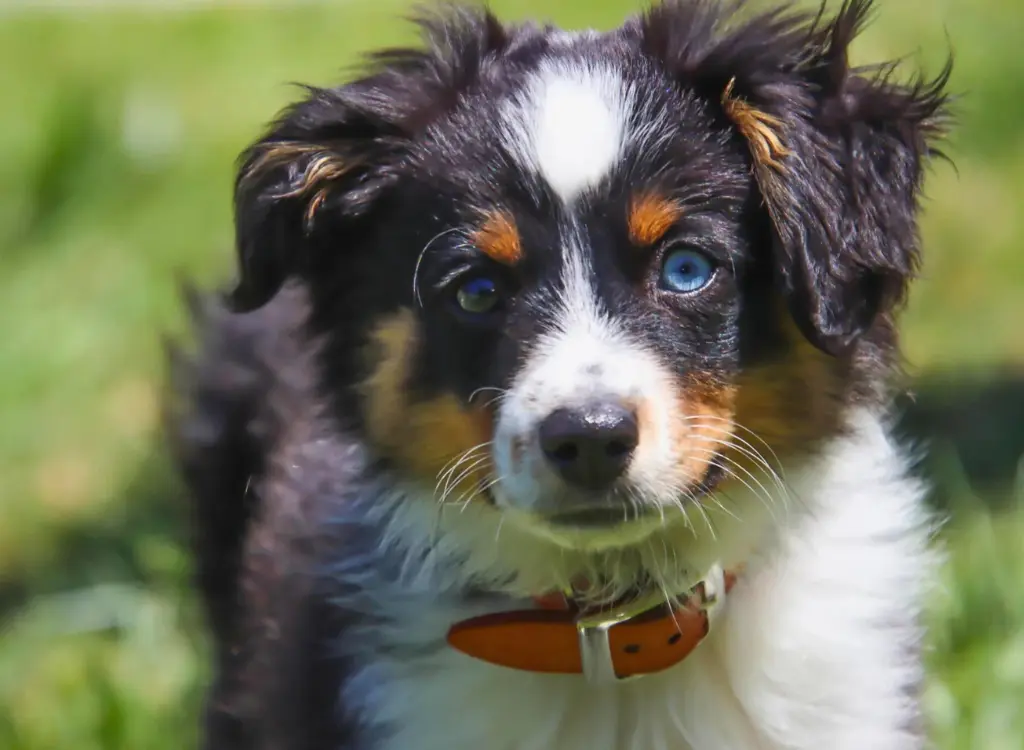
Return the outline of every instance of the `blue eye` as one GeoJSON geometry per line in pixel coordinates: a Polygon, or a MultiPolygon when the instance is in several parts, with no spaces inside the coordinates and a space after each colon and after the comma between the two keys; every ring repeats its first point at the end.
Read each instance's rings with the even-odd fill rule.
{"type": "Polygon", "coordinates": [[[708,285],[714,276],[715,268],[711,260],[701,252],[691,249],[680,249],[670,253],[665,257],[662,267],[659,283],[661,287],[670,291],[681,293],[693,292],[703,288],[708,285]]]}
{"type": "Polygon", "coordinates": [[[458,289],[456,295],[456,300],[459,306],[463,311],[476,315],[480,315],[493,311],[501,300],[500,294],[497,285],[494,280],[487,277],[474,277],[461,285],[458,289]]]}

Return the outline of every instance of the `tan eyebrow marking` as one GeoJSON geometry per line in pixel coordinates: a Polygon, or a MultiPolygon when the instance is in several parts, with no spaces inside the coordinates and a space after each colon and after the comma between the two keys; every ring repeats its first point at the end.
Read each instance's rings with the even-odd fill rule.
{"type": "Polygon", "coordinates": [[[722,105],[726,114],[747,141],[755,163],[762,166],[767,166],[781,173],[784,169],[782,159],[791,153],[782,140],[780,133],[784,126],[780,119],[757,109],[745,101],[732,96],[736,78],[729,81],[722,95],[722,105]]]}
{"type": "Polygon", "coordinates": [[[684,212],[678,202],[655,193],[647,192],[634,197],[630,204],[628,218],[628,228],[630,240],[636,245],[647,246],[659,241],[684,212]]]}
{"type": "Polygon", "coordinates": [[[522,258],[522,248],[519,234],[513,219],[505,210],[493,210],[485,213],[484,220],[477,230],[472,233],[471,239],[476,247],[497,262],[507,265],[515,265],[522,258]]]}

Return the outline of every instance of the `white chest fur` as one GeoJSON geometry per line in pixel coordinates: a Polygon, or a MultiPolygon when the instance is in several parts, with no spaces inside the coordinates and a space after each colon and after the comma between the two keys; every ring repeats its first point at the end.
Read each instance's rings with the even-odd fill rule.
{"type": "MultiPolygon", "coordinates": [[[[400,660],[375,659],[346,687],[346,701],[359,706],[367,719],[390,730],[380,747],[387,750],[750,750],[756,748],[806,750],[903,750],[920,746],[914,730],[917,709],[911,691],[920,677],[918,658],[920,601],[934,568],[928,546],[929,527],[918,484],[906,478],[904,463],[887,439],[878,419],[859,418],[856,434],[836,443],[813,469],[789,480],[799,508],[780,521],[754,555],[709,638],[685,661],[670,671],[598,689],[577,676],[550,676],[497,668],[448,649],[400,660]]],[[[406,621],[387,637],[406,643],[415,642],[418,631],[440,628],[465,614],[440,604],[406,621]]]]}

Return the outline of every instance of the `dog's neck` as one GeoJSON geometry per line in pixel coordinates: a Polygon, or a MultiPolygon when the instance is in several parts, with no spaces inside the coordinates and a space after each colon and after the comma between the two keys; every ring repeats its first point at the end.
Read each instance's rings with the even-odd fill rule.
{"type": "Polygon", "coordinates": [[[368,494],[363,521],[371,523],[379,536],[382,553],[397,561],[403,582],[410,589],[455,593],[473,599],[506,599],[508,607],[553,592],[573,590],[583,606],[597,606],[642,592],[688,592],[714,564],[732,570],[742,565],[794,508],[781,498],[741,497],[742,489],[727,488],[728,497],[710,498],[705,507],[691,508],[686,516],[678,513],[640,542],[621,547],[568,548],[505,519],[492,508],[473,504],[463,507],[439,507],[428,491],[398,483],[368,494]],[[589,582],[585,589],[578,586],[580,580],[589,582]]]}
{"type": "Polygon", "coordinates": [[[377,474],[349,487],[350,499],[339,505],[338,523],[356,527],[367,557],[378,561],[377,575],[384,571],[398,591],[457,597],[471,603],[485,601],[506,609],[529,603],[537,596],[569,589],[582,579],[598,584],[579,594],[586,603],[601,604],[628,596],[638,590],[687,592],[715,563],[730,571],[759,556],[770,555],[787,529],[815,510],[816,498],[830,495],[829,453],[863,443],[865,452],[875,450],[880,417],[869,413],[811,459],[782,466],[788,481],[772,492],[724,486],[685,516],[679,513],[640,542],[622,547],[570,549],[511,522],[489,505],[471,503],[460,507],[438,505],[430,488],[413,485],[386,474],[377,474]]]}

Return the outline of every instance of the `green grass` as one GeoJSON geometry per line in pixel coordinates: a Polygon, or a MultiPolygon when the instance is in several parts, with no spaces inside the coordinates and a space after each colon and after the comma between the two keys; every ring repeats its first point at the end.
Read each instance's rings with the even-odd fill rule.
{"type": "MultiPolygon", "coordinates": [[[[153,443],[162,374],[158,332],[181,330],[182,316],[174,285],[181,274],[211,282],[232,271],[230,191],[234,155],[295,92],[287,82],[336,82],[357,51],[408,38],[411,30],[394,19],[405,9],[401,0],[266,9],[159,12],[101,11],[0,15],[0,83],[6,112],[0,123],[0,623],[0,747],[14,750],[189,747],[205,666],[198,614],[188,591],[188,560],[181,545],[182,518],[164,462],[153,443]]],[[[952,86],[965,95],[959,106],[960,126],[948,149],[958,169],[939,164],[929,179],[925,225],[927,263],[904,322],[917,395],[908,423],[914,434],[939,436],[927,466],[939,483],[934,502],[952,513],[942,540],[949,553],[943,584],[931,607],[929,713],[940,748],[1024,748],[1024,477],[1018,466],[1024,451],[1024,224],[1024,57],[1019,50],[1024,8],[1017,0],[889,0],[856,51],[863,60],[902,55],[935,71],[951,45],[958,59],[952,86]]],[[[571,25],[611,26],[633,6],[624,2],[504,2],[494,6],[516,17],[540,16],[571,25]]]]}

